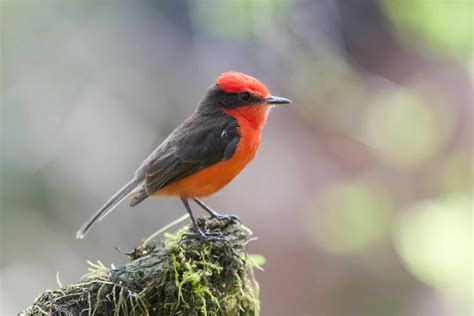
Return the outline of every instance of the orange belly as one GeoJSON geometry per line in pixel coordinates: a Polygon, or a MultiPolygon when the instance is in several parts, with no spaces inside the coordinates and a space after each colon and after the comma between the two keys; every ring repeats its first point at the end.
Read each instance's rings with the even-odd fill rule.
{"type": "MultiPolygon", "coordinates": [[[[254,158],[260,143],[260,132],[268,113],[267,108],[263,111],[259,110],[264,117],[264,120],[258,120],[258,124],[253,120],[249,120],[247,115],[243,116],[242,110],[236,113],[231,112],[227,114],[234,116],[238,120],[239,124],[240,142],[234,154],[229,160],[220,162],[212,166],[208,167],[165,187],[154,194],[154,196],[164,196],[168,195],[199,198],[208,196],[218,191],[234,179],[249,162],[254,158]]],[[[255,114],[251,113],[253,118],[255,114]]]]}
{"type": "Polygon", "coordinates": [[[199,171],[194,174],[182,179],[167,186],[155,193],[155,196],[172,195],[177,195],[185,197],[206,197],[220,190],[237,176],[246,165],[254,158],[260,142],[260,137],[251,139],[242,137],[239,145],[234,154],[229,160],[221,162],[199,171]]]}

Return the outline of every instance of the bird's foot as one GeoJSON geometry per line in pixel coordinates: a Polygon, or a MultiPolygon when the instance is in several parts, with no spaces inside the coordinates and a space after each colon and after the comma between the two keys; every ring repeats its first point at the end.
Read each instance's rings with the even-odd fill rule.
{"type": "Polygon", "coordinates": [[[218,220],[219,221],[228,221],[238,223],[240,224],[241,222],[240,218],[238,216],[234,215],[222,214],[215,212],[210,215],[210,218],[214,218],[218,220]]]}
{"type": "Polygon", "coordinates": [[[198,230],[194,232],[189,232],[184,235],[188,238],[196,238],[201,240],[205,242],[216,241],[224,241],[227,239],[226,238],[222,236],[225,235],[221,232],[215,231],[217,232],[203,232],[200,230],[198,230]]]}

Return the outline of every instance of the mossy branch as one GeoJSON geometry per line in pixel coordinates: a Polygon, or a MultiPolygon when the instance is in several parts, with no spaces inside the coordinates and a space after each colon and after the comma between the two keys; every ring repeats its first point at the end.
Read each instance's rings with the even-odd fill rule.
{"type": "Polygon", "coordinates": [[[191,239],[184,237],[192,228],[186,227],[174,234],[166,234],[163,242],[143,242],[136,247],[133,253],[129,254],[129,263],[117,268],[109,268],[101,263],[90,263],[90,270],[79,283],[62,286],[56,290],[49,290],[40,295],[30,307],[19,314],[22,315],[164,315],[255,315],[259,313],[258,285],[254,279],[252,269],[254,265],[246,250],[247,243],[252,240],[252,233],[246,228],[236,223],[206,219],[199,219],[199,225],[206,231],[220,231],[226,236],[226,241],[206,242],[196,239],[191,239]]]}

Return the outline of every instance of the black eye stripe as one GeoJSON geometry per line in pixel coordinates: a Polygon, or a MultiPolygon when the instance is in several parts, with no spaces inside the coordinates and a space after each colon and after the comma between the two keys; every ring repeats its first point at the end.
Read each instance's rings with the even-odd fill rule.
{"type": "Polygon", "coordinates": [[[247,92],[243,92],[238,94],[240,100],[244,102],[248,102],[251,98],[251,95],[247,92]]]}
{"type": "Polygon", "coordinates": [[[247,92],[243,92],[241,93],[224,93],[224,100],[223,105],[226,107],[233,108],[250,104],[263,102],[265,101],[247,92]]]}
{"type": "Polygon", "coordinates": [[[238,93],[226,92],[218,86],[216,85],[209,89],[206,97],[203,101],[203,104],[207,105],[211,108],[213,104],[220,107],[232,109],[251,104],[265,103],[265,100],[254,95],[248,92],[242,92],[238,93]]]}

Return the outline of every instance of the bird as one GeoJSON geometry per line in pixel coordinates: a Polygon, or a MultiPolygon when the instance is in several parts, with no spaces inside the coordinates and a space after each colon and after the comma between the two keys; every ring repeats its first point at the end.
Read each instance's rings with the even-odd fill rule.
{"type": "Polygon", "coordinates": [[[239,220],[236,216],[217,213],[204,203],[201,199],[212,195],[220,190],[233,180],[248,164],[255,156],[261,141],[261,131],[273,106],[292,103],[289,99],[271,95],[267,86],[252,76],[240,72],[228,71],[219,75],[213,84],[209,87],[194,113],[176,128],[140,165],[129,182],[119,190],[83,224],[76,234],[76,238],[82,239],[96,222],[101,220],[127,198],[131,207],[135,206],[149,197],[161,197],[168,196],[180,198],[190,218],[194,228],[192,235],[204,241],[222,240],[218,232],[205,232],[199,227],[190,205],[190,199],[210,214],[210,216],[219,220],[239,220]]]}

